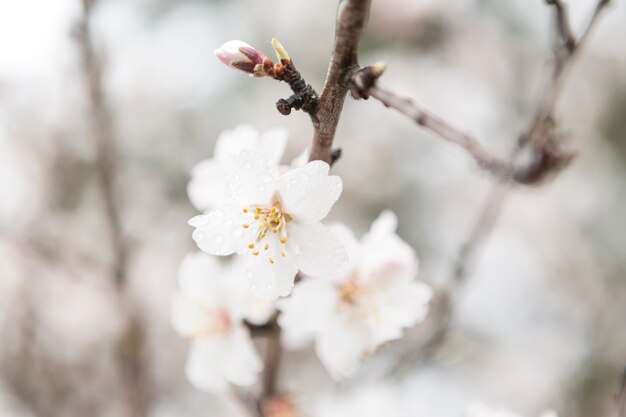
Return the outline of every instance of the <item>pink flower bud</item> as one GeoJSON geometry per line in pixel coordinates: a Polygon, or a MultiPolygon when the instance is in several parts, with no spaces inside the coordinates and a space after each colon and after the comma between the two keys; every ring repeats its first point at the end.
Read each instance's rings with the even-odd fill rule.
{"type": "Polygon", "coordinates": [[[256,77],[262,77],[268,75],[273,69],[273,62],[266,56],[261,53],[251,46],[244,42],[237,40],[232,40],[227,42],[214,52],[218,59],[226,65],[230,67],[244,72],[256,77]]]}

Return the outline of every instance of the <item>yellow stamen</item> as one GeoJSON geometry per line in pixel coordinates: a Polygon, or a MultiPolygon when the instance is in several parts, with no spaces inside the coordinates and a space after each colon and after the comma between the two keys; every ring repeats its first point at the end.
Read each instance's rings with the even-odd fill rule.
{"type": "Polygon", "coordinates": [[[274,264],[276,262],[271,258],[269,258],[269,262],[270,264],[274,264]]]}
{"type": "Polygon", "coordinates": [[[285,244],[287,240],[287,238],[285,237],[281,237],[280,239],[280,243],[283,244],[285,244]]]}
{"type": "Polygon", "coordinates": [[[259,251],[254,251],[256,252],[252,252],[252,253],[254,256],[258,256],[259,255],[259,251]]]}
{"type": "Polygon", "coordinates": [[[249,225],[247,224],[243,224],[244,229],[245,228],[249,228],[249,225]]]}
{"type": "Polygon", "coordinates": [[[253,249],[255,247],[254,243],[251,243],[248,245],[249,249],[253,249]]]}

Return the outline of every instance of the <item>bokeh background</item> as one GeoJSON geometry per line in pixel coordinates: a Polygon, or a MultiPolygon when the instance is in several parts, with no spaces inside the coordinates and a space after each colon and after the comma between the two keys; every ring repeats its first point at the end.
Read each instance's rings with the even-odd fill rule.
{"type": "MultiPolygon", "coordinates": [[[[286,85],[229,71],[211,53],[228,39],[243,39],[269,55],[271,36],[280,39],[309,83],[321,91],[332,45],[337,1],[219,0],[99,0],[88,21],[94,53],[101,61],[102,102],[109,115],[104,122],[114,143],[113,180],[125,244],[127,285],[120,291],[111,269],[115,256],[98,174],[97,141],[80,44],[81,0],[0,1],[0,416],[127,416],[134,398],[141,398],[140,416],[242,416],[232,400],[195,391],[182,375],[187,345],[169,326],[170,301],[180,260],[194,246],[187,220],[195,214],[185,190],[192,165],[210,156],[218,133],[246,121],[262,130],[281,125],[291,130],[285,162],[303,152],[313,134],[306,114],[279,115],[273,103],[290,94],[286,85]],[[140,368],[129,395],[125,372],[140,368]]],[[[557,109],[558,133],[578,155],[575,164],[541,187],[517,187],[510,193],[495,229],[472,261],[465,284],[458,290],[450,336],[428,363],[404,362],[400,373],[387,372],[415,343],[414,331],[369,358],[357,376],[340,384],[331,381],[310,350],[286,355],[281,382],[311,416],[363,416],[460,417],[466,404],[475,401],[502,406],[530,417],[551,406],[567,417],[603,416],[612,402],[626,359],[626,4],[614,0],[572,72],[557,109]]],[[[552,13],[542,0],[373,0],[370,22],[361,49],[361,62],[387,61],[384,84],[410,97],[482,140],[493,151],[505,156],[532,114],[552,59],[552,13]]],[[[391,208],[399,214],[400,234],[418,251],[422,280],[445,284],[459,249],[469,233],[494,182],[464,152],[426,134],[399,115],[372,101],[347,100],[336,138],[344,154],[334,169],[344,180],[344,194],[330,215],[363,233],[382,209],[391,208]]],[[[596,2],[592,0],[570,0],[571,22],[579,34],[596,2]]]]}

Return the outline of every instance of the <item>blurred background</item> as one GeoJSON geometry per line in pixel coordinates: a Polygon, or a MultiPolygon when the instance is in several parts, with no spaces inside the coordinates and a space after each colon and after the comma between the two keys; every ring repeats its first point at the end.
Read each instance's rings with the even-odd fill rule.
{"type": "MultiPolygon", "coordinates": [[[[185,195],[190,168],[211,155],[219,132],[245,122],[263,130],[282,125],[291,131],[285,162],[301,153],[313,135],[308,115],[298,112],[284,118],[273,106],[277,99],[290,95],[287,85],[231,72],[214,58],[212,51],[229,39],[242,39],[270,56],[270,37],[280,38],[308,82],[321,91],[331,50],[337,1],[219,0],[98,0],[86,21],[81,0],[3,0],[0,11],[0,416],[238,416],[242,412],[231,400],[195,391],[184,378],[183,370],[188,342],[175,335],[168,322],[179,261],[194,247],[187,220],[196,214],[185,195]]],[[[281,382],[311,416],[363,416],[460,417],[467,402],[478,401],[505,407],[530,417],[549,407],[568,417],[604,416],[619,385],[626,354],[626,5],[614,0],[573,70],[557,108],[557,129],[568,147],[579,152],[575,164],[541,187],[517,187],[510,193],[495,229],[471,263],[466,282],[458,291],[450,335],[428,363],[403,362],[402,372],[389,373],[415,342],[414,331],[369,358],[355,378],[334,384],[310,350],[286,355],[281,382]]],[[[384,60],[389,64],[383,82],[482,140],[492,151],[505,156],[530,118],[552,60],[552,11],[540,0],[373,0],[369,25],[361,49],[361,64],[384,60]]],[[[329,219],[345,221],[361,235],[382,209],[391,208],[399,215],[399,234],[418,251],[422,280],[445,284],[460,246],[468,236],[494,182],[466,153],[429,135],[378,102],[347,100],[335,141],[344,154],[333,170],[344,179],[344,193],[329,219]]],[[[580,33],[596,1],[570,0],[572,26],[580,33]]]]}

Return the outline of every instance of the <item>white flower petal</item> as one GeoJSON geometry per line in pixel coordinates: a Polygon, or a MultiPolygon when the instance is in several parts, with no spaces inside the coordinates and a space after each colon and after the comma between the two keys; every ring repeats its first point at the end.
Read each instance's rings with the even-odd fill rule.
{"type": "Polygon", "coordinates": [[[258,131],[252,126],[248,124],[241,124],[232,129],[225,130],[221,133],[216,142],[214,150],[214,158],[222,163],[229,163],[232,156],[238,155],[244,150],[253,150],[256,148],[259,135],[258,131]]]}
{"type": "Polygon", "coordinates": [[[258,374],[262,369],[262,363],[246,330],[238,326],[224,335],[202,338],[195,341],[192,345],[186,365],[186,375],[190,382],[197,388],[209,392],[222,392],[228,387],[228,383],[246,387],[255,383],[258,374]]]}
{"type": "Polygon", "coordinates": [[[171,318],[172,327],[182,336],[189,337],[193,336],[197,329],[201,327],[205,320],[206,310],[199,304],[181,294],[175,294],[172,301],[171,318]]]}
{"type": "Polygon", "coordinates": [[[360,258],[358,262],[358,267],[360,275],[364,282],[375,279],[403,279],[409,281],[413,280],[417,276],[418,270],[418,259],[414,250],[395,233],[391,233],[381,234],[369,234],[365,235],[361,242],[360,258]]]}
{"type": "Polygon", "coordinates": [[[346,225],[339,223],[333,223],[328,225],[328,230],[335,236],[346,251],[347,255],[347,262],[343,268],[335,277],[333,281],[337,283],[341,283],[352,276],[357,267],[357,262],[360,255],[360,245],[353,232],[346,225]]]}
{"type": "Polygon", "coordinates": [[[370,228],[369,234],[375,235],[395,233],[397,229],[398,221],[396,214],[390,210],[384,210],[372,224],[370,228]]]}
{"type": "Polygon", "coordinates": [[[273,300],[279,297],[289,295],[293,287],[297,269],[292,259],[287,258],[279,255],[272,258],[275,263],[270,263],[267,257],[248,255],[246,276],[249,281],[252,293],[259,298],[273,300]]]}
{"type": "Polygon", "coordinates": [[[189,224],[197,228],[192,235],[199,248],[203,251],[213,255],[229,255],[244,248],[249,239],[248,232],[242,227],[245,222],[242,216],[241,208],[234,206],[224,206],[215,209],[205,215],[196,216],[189,221],[189,224]]]}
{"type": "Polygon", "coordinates": [[[251,294],[247,302],[247,308],[245,314],[245,319],[251,323],[257,325],[262,325],[268,322],[275,312],[274,302],[272,300],[255,296],[251,294]]]}
{"type": "Polygon", "coordinates": [[[197,251],[186,255],[179,268],[178,275],[179,285],[182,293],[188,297],[206,300],[211,300],[215,298],[217,281],[223,274],[223,269],[218,260],[214,257],[203,252],[197,251]]]}
{"type": "Polygon", "coordinates": [[[325,218],[332,207],[339,197],[342,191],[342,182],[339,176],[328,176],[329,166],[323,161],[311,161],[303,167],[293,169],[280,176],[277,185],[283,209],[299,222],[303,223],[317,221],[325,218]]]}
{"type": "Polygon", "coordinates": [[[222,373],[220,365],[226,352],[221,341],[215,338],[202,338],[193,343],[189,352],[185,368],[186,377],[192,385],[198,389],[208,392],[216,393],[226,391],[228,384],[222,373]]]}
{"type": "Polygon", "coordinates": [[[274,128],[265,132],[259,139],[255,150],[265,158],[271,166],[278,166],[282,158],[287,142],[288,134],[288,130],[283,128],[274,128]]]}
{"type": "Polygon", "coordinates": [[[268,163],[262,156],[255,152],[248,150],[243,150],[239,155],[231,157],[229,167],[228,183],[232,200],[242,206],[258,205],[269,206],[276,189],[276,179],[278,175],[277,171],[269,167],[268,163]]]}
{"type": "Polygon", "coordinates": [[[288,225],[288,244],[290,248],[294,248],[290,252],[295,254],[297,268],[305,274],[318,277],[324,276],[332,279],[339,274],[347,262],[348,258],[346,251],[335,236],[324,226],[318,222],[307,224],[300,224],[293,222],[288,225]]]}
{"type": "Polygon", "coordinates": [[[263,367],[263,363],[256,350],[248,331],[239,326],[229,332],[226,349],[229,351],[225,356],[222,365],[223,372],[227,380],[233,384],[240,386],[247,387],[253,385],[256,381],[258,373],[262,371],[263,367]]]}
{"type": "Polygon", "coordinates": [[[276,306],[282,313],[278,319],[279,324],[283,330],[282,335],[282,341],[288,349],[299,349],[312,341],[315,335],[326,328],[331,322],[338,307],[338,295],[334,285],[324,280],[306,278],[296,285],[290,297],[278,300],[276,306]]]}
{"type": "Polygon", "coordinates": [[[426,284],[419,282],[410,282],[402,281],[391,285],[386,289],[375,290],[369,300],[369,308],[377,313],[368,316],[367,322],[373,333],[376,345],[392,340],[399,339],[402,335],[403,329],[411,327],[425,318],[429,308],[429,302],[432,296],[432,290],[426,284]]]}
{"type": "Polygon", "coordinates": [[[357,321],[347,322],[343,320],[334,320],[325,331],[318,336],[316,344],[316,351],[321,361],[334,379],[341,379],[349,377],[355,372],[363,355],[368,352],[371,344],[371,336],[366,327],[357,321]]]}
{"type": "Polygon", "coordinates": [[[192,170],[192,176],[187,188],[187,194],[193,206],[198,210],[202,212],[228,203],[230,197],[230,193],[227,183],[227,174],[222,164],[213,159],[208,159],[198,163],[192,170]]]}

